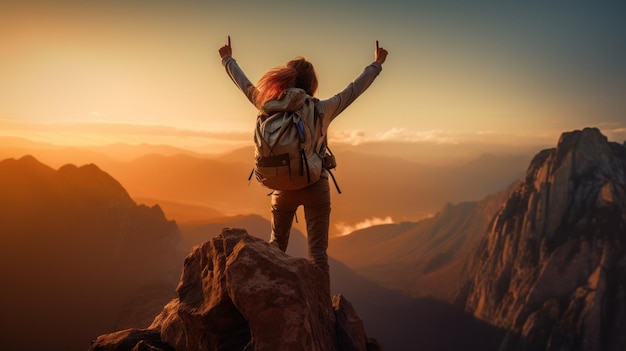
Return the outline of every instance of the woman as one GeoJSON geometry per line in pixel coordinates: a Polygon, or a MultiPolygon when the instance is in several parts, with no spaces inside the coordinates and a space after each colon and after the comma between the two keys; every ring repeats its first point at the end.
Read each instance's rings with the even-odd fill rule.
{"type": "MultiPolygon", "coordinates": [[[[304,206],[307,229],[309,260],[323,271],[326,277],[325,285],[329,292],[329,269],[327,252],[330,212],[330,189],[326,171],[318,181],[304,188],[296,190],[274,190],[271,196],[272,215],[270,243],[278,246],[282,251],[286,251],[294,215],[298,206],[304,206]]],[[[260,78],[256,86],[251,83],[232,56],[230,36],[228,36],[228,43],[219,49],[220,56],[228,74],[240,90],[245,94],[249,101],[262,111],[269,104],[283,98],[287,89],[294,88],[303,89],[309,96],[314,96],[318,86],[317,76],[311,63],[304,58],[299,57],[269,71],[260,78]]],[[[367,89],[380,72],[388,54],[376,41],[375,54],[375,61],[366,67],[360,75],[341,92],[326,100],[316,100],[316,108],[322,120],[322,135],[326,135],[330,123],[361,94],[367,89]]]]}

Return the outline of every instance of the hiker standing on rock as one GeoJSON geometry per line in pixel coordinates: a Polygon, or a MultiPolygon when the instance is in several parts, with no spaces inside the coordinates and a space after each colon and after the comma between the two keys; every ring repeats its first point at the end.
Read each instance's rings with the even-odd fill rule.
{"type": "Polygon", "coordinates": [[[320,100],[314,97],[318,86],[317,76],[312,64],[302,57],[298,57],[282,66],[271,69],[260,78],[256,86],[250,82],[233,57],[230,36],[227,43],[218,50],[227,73],[236,85],[259,110],[255,137],[256,151],[256,166],[254,170],[258,180],[273,190],[271,197],[272,218],[270,243],[278,246],[283,252],[287,249],[291,226],[297,207],[304,206],[307,231],[309,260],[324,271],[326,278],[326,288],[330,291],[328,258],[327,254],[330,213],[329,169],[334,167],[334,160],[327,162],[326,136],[329,125],[337,116],[368,88],[381,71],[388,52],[376,43],[373,63],[369,64],[359,76],[342,91],[328,99],[320,100]],[[293,148],[295,152],[287,150],[286,142],[293,148]]]}

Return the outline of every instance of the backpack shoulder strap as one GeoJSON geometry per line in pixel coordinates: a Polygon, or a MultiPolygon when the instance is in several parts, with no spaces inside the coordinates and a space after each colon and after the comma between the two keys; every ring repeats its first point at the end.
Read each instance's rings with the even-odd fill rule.
{"type": "Polygon", "coordinates": [[[343,194],[341,190],[332,171],[336,167],[336,163],[334,155],[328,146],[328,141],[323,129],[324,111],[318,107],[319,98],[312,98],[314,103],[314,115],[316,128],[319,128],[321,134],[320,139],[318,152],[323,160],[323,168],[327,171],[331,178],[339,194],[343,194]]]}

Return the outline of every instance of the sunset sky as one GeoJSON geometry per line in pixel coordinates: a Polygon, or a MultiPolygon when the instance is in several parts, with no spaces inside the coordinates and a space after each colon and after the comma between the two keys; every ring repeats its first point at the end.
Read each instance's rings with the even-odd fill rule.
{"type": "Polygon", "coordinates": [[[105,144],[110,142],[157,143],[200,149],[212,143],[232,145],[249,142],[256,112],[224,73],[217,50],[230,34],[235,57],[253,82],[266,70],[302,54],[315,64],[320,82],[319,98],[328,98],[350,83],[373,58],[375,39],[390,52],[378,81],[330,127],[335,139],[357,143],[370,140],[457,142],[486,139],[509,142],[532,138],[545,138],[552,144],[561,132],[595,125],[612,139],[626,139],[626,3],[622,1],[585,2],[417,1],[239,1],[124,1],[120,0],[68,1],[25,1],[2,2],[0,13],[0,136],[20,136],[35,140],[68,144],[105,144]]]}

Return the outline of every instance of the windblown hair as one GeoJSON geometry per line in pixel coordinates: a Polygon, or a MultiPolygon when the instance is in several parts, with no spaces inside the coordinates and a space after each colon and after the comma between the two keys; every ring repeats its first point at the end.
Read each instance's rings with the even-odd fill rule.
{"type": "Polygon", "coordinates": [[[270,70],[261,77],[256,85],[257,91],[254,99],[257,107],[260,109],[267,101],[281,98],[285,91],[290,88],[298,88],[302,89],[309,95],[313,96],[316,92],[318,87],[318,83],[316,73],[312,64],[303,57],[297,57],[293,60],[289,61],[286,65],[277,67],[270,70]]]}

